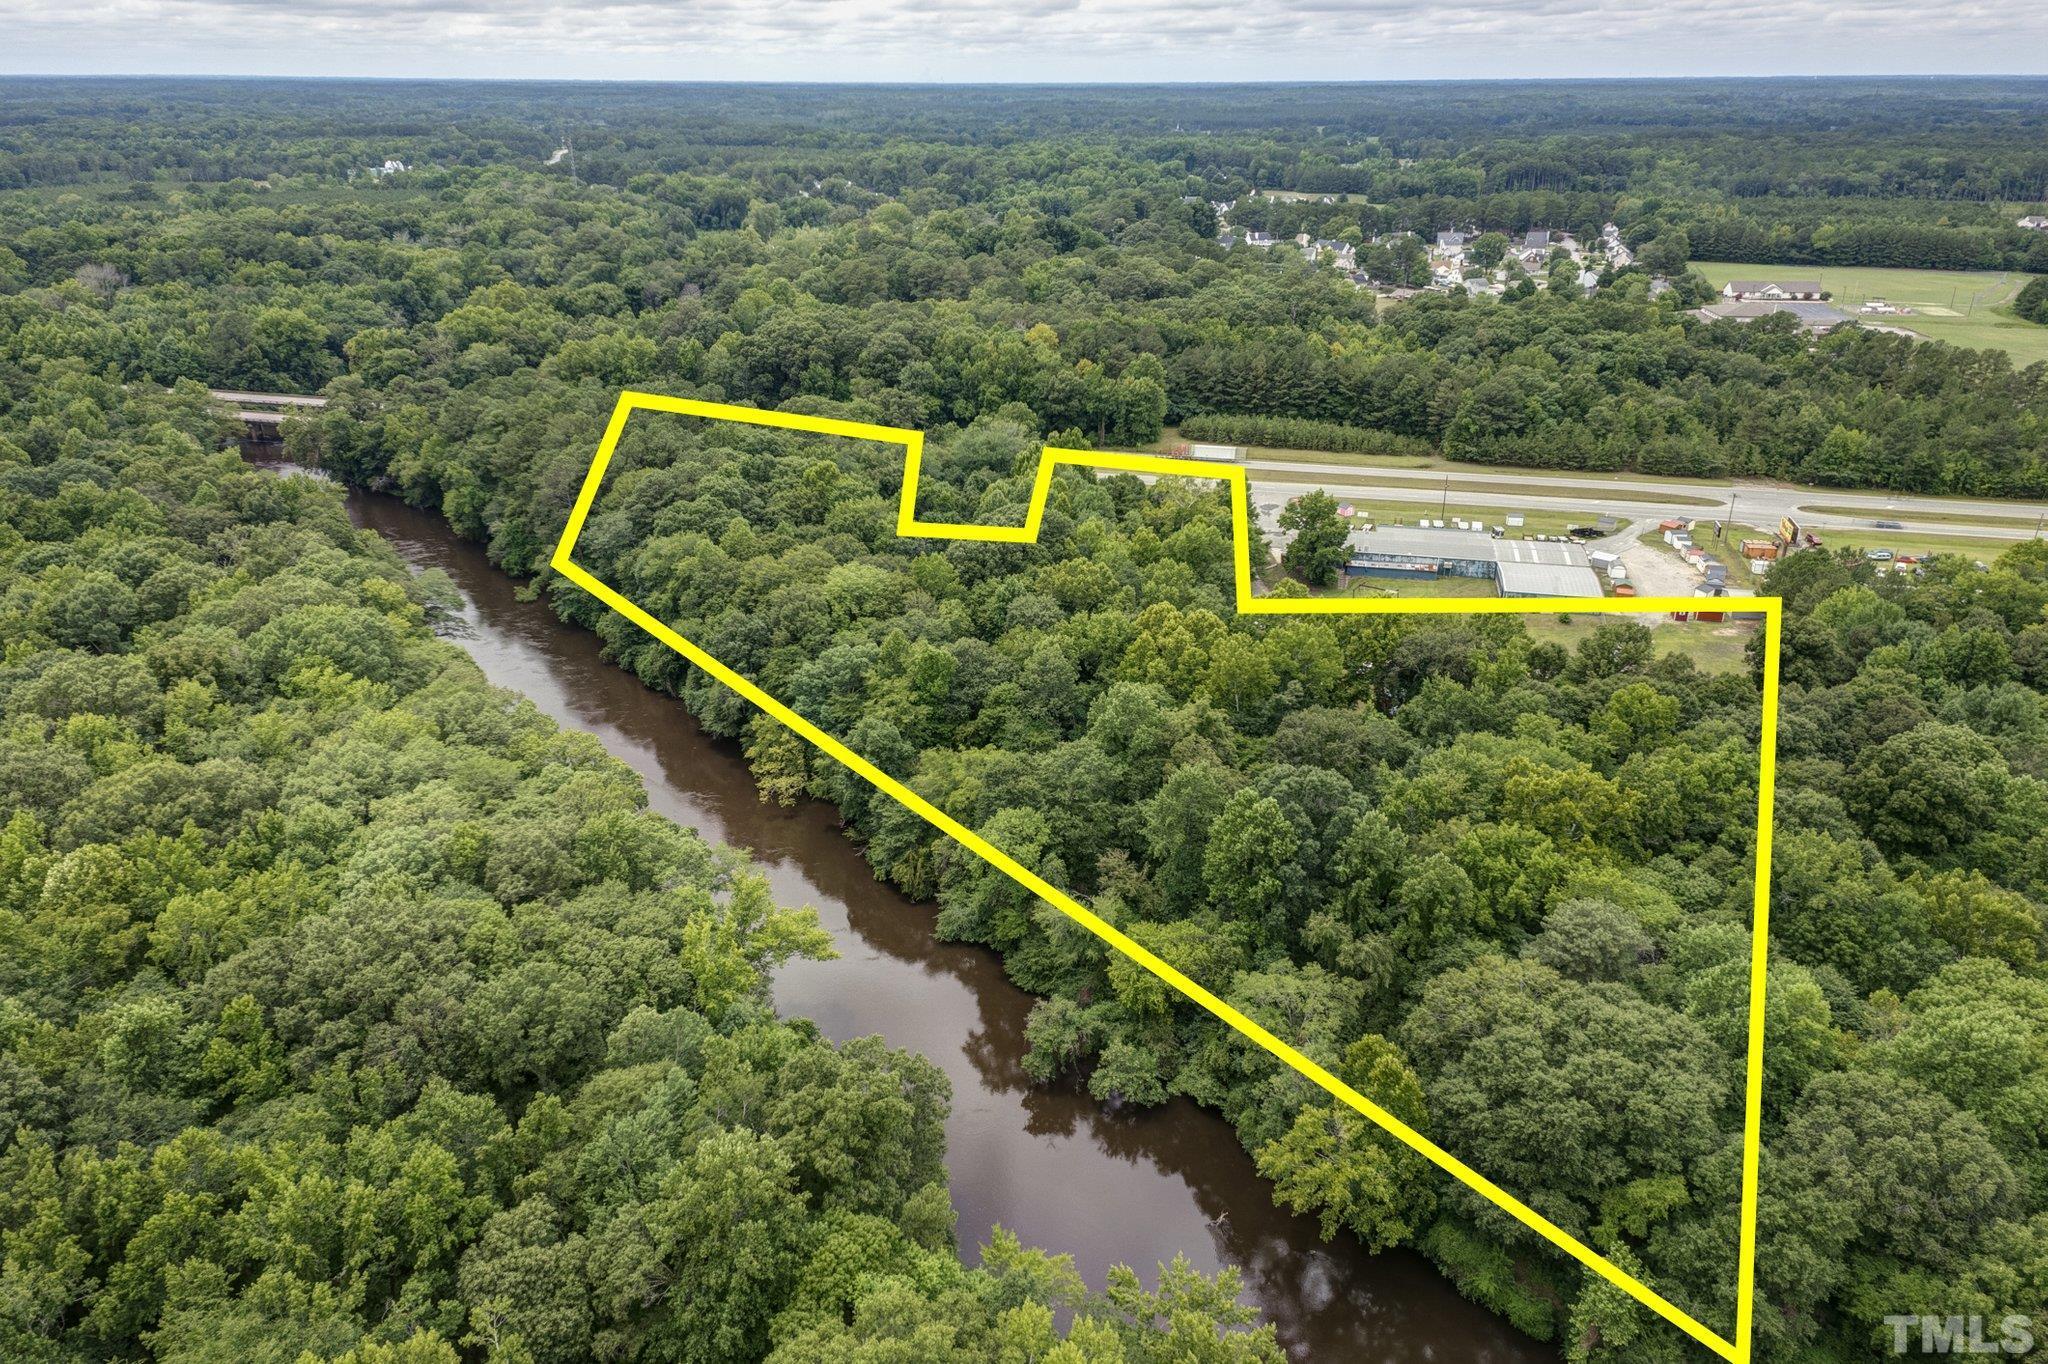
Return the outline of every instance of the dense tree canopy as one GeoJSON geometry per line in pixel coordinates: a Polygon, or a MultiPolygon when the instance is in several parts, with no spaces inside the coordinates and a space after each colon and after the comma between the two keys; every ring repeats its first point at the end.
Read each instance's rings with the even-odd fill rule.
{"type": "Polygon", "coordinates": [[[1059,1342],[1073,1361],[1278,1363],[1269,1328],[1248,1332],[1231,1271],[1212,1281],[1177,1262],[1151,1291],[1124,1270],[1092,1295],[1067,1261],[998,1234],[971,1272],[957,1258],[944,1157],[945,1077],[928,1061],[862,1038],[836,1048],[770,1009],[767,972],[793,956],[831,953],[812,915],[775,906],[758,870],[647,811],[640,782],[587,735],[560,731],[428,629],[435,589],[348,525],[332,484],[263,474],[213,450],[223,429],[197,386],[135,391],[54,361],[0,402],[0,1220],[0,1353],[10,1360],[331,1361],[366,1364],[661,1359],[691,1363],[1042,1358],[1059,1342]]]}

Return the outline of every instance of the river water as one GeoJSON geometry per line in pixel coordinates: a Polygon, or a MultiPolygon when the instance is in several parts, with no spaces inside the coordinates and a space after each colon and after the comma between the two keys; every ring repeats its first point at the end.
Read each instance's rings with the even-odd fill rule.
{"type": "MultiPolygon", "coordinates": [[[[1345,1235],[1325,1245],[1313,1220],[1282,1210],[1223,1119],[1183,1100],[1139,1112],[1110,1108],[1074,1086],[1034,1087],[1023,1073],[1024,1025],[1034,998],[1010,983],[993,953],[935,940],[932,911],[877,879],[821,802],[784,809],[761,800],[738,750],[705,734],[681,705],[603,660],[597,636],[559,621],[541,601],[519,601],[515,583],[436,517],[382,494],[350,492],[347,505],[354,524],[378,533],[413,566],[445,570],[464,596],[461,624],[448,631],[496,685],[520,692],[560,724],[590,733],[644,778],[652,808],[712,840],[747,849],[765,871],[780,903],[813,906],[841,955],[831,962],[792,962],[772,982],[779,1013],[810,1018],[834,1041],[873,1033],[933,1060],[952,1081],[947,1154],[961,1245],[970,1260],[996,1224],[1013,1230],[1028,1244],[1070,1253],[1090,1286],[1100,1289],[1112,1264],[1129,1264],[1152,1284],[1158,1264],[1180,1251],[1205,1273],[1233,1264],[1243,1272],[1244,1298],[1273,1323],[1293,1359],[1368,1364],[1554,1364],[1559,1356],[1463,1298],[1418,1254],[1369,1255],[1345,1235]]],[[[282,468],[273,445],[249,452],[264,467],[282,468]]]]}

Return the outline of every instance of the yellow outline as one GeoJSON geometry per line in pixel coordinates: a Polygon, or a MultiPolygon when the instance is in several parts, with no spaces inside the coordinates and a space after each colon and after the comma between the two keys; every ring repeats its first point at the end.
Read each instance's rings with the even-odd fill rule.
{"type": "Polygon", "coordinates": [[[1764,1023],[1782,602],[1770,596],[1748,599],[1766,618],[1744,1119],[1735,1340],[1729,1341],[1230,1005],[862,756],[575,564],[571,556],[631,412],[641,409],[903,445],[907,458],[897,528],[899,536],[1020,543],[1037,541],[1055,467],[1064,464],[1162,476],[1190,476],[1223,481],[1230,486],[1236,566],[1236,609],[1243,614],[1639,614],[1699,608],[1695,598],[1264,599],[1253,595],[1246,469],[1181,458],[1044,449],[1022,527],[923,522],[914,514],[924,445],[922,432],[867,423],[769,411],[628,390],[620,395],[551,561],[551,567],[973,852],[1356,1112],[1364,1116],[1731,1364],[1748,1364],[1752,1357],[1764,1023]]]}

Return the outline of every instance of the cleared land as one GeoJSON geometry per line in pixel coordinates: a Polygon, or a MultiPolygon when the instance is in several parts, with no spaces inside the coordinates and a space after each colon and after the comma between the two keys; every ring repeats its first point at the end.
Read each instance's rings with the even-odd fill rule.
{"type": "Polygon", "coordinates": [[[2020,366],[2048,359],[2048,328],[2024,321],[2010,313],[2010,303],[2031,276],[2018,272],[1970,272],[1742,263],[1695,262],[1693,266],[1718,287],[1734,279],[1761,280],[1818,279],[1833,303],[1870,324],[1902,327],[1932,339],[1972,348],[2006,350],[2020,366]],[[1912,309],[1910,314],[1861,314],[1858,309],[1873,298],[1912,309]]]}
{"type": "MultiPolygon", "coordinates": [[[[1656,657],[1685,653],[1702,672],[1724,674],[1745,670],[1748,666],[1745,650],[1757,627],[1753,622],[1680,622],[1659,619],[1646,624],[1652,633],[1656,657]]],[[[1575,649],[1579,642],[1613,619],[1581,614],[1576,616],[1528,617],[1524,623],[1533,639],[1575,649]]],[[[1745,606],[1731,599],[1719,603],[1703,602],[1704,609],[1739,610],[1745,606]]]]}

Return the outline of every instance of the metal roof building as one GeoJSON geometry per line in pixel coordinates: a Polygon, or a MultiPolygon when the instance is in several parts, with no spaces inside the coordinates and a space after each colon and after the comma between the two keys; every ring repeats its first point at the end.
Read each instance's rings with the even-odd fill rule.
{"type": "Polygon", "coordinates": [[[1598,576],[1589,566],[1516,562],[1501,562],[1498,566],[1498,579],[1501,595],[1507,597],[1599,597],[1604,595],[1598,576]]]}
{"type": "Polygon", "coordinates": [[[1432,578],[1446,576],[1495,577],[1495,542],[1487,533],[1447,529],[1392,527],[1353,533],[1349,538],[1352,554],[1347,570],[1352,574],[1387,577],[1432,578]]]}
{"type": "Polygon", "coordinates": [[[1360,575],[1425,579],[1448,575],[1494,578],[1503,597],[1600,597],[1604,592],[1585,549],[1577,543],[1540,540],[1496,539],[1483,531],[1425,528],[1394,527],[1354,533],[1349,541],[1353,552],[1346,571],[1360,575]]]}

